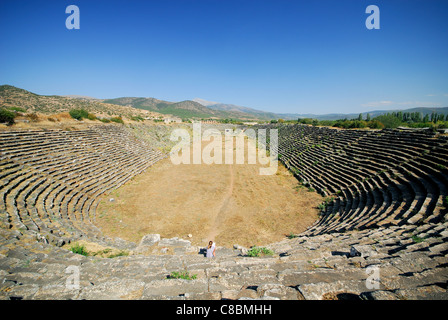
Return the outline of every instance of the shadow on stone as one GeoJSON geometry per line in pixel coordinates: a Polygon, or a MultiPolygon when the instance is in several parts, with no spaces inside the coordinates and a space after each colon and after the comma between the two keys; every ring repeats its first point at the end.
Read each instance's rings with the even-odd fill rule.
{"type": "Polygon", "coordinates": [[[347,258],[351,255],[347,252],[335,251],[333,251],[331,252],[332,256],[346,256],[347,258]]]}

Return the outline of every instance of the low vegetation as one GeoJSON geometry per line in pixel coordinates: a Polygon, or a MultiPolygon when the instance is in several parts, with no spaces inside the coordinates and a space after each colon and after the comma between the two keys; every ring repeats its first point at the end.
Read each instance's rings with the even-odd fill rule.
{"type": "Polygon", "coordinates": [[[70,116],[75,119],[80,121],[81,120],[88,117],[89,113],[85,110],[83,109],[73,109],[69,111],[70,116]]]}
{"type": "MultiPolygon", "coordinates": [[[[119,116],[108,118],[97,118],[94,114],[90,113],[84,109],[71,109],[69,113],[71,117],[79,121],[84,120],[82,119],[87,119],[92,121],[99,120],[104,123],[108,123],[113,122],[117,123],[124,124],[124,122],[121,116],[119,116]]],[[[130,120],[137,121],[144,121],[143,117],[137,116],[133,116],[130,120]]]]}
{"type": "Polygon", "coordinates": [[[270,249],[263,247],[253,247],[247,252],[247,256],[252,257],[271,256],[275,253],[270,249]]]}
{"type": "Polygon", "coordinates": [[[419,243],[424,241],[426,239],[421,237],[420,237],[416,235],[414,235],[413,234],[412,239],[415,243],[419,243]]]}
{"type": "Polygon", "coordinates": [[[333,197],[328,197],[326,198],[325,198],[323,202],[316,207],[320,210],[322,211],[320,212],[325,212],[328,206],[334,199],[333,197]]]}
{"type": "Polygon", "coordinates": [[[110,118],[110,121],[117,123],[123,124],[124,122],[121,116],[117,117],[114,117],[110,118]]]}
{"type": "Polygon", "coordinates": [[[71,251],[76,254],[79,254],[84,256],[88,256],[89,254],[84,244],[75,243],[70,247],[70,251],[71,251]]]}
{"type": "Polygon", "coordinates": [[[15,120],[15,113],[5,108],[0,108],[0,123],[6,123],[9,125],[11,125],[15,123],[14,118],[15,120]]]}
{"type": "Polygon", "coordinates": [[[174,271],[169,275],[168,274],[167,279],[179,279],[190,280],[194,280],[197,278],[197,274],[195,274],[189,275],[191,274],[187,271],[183,271],[177,272],[178,271],[174,271]]]}
{"type": "Polygon", "coordinates": [[[105,258],[114,258],[124,256],[128,256],[129,252],[125,250],[120,250],[108,248],[102,248],[92,249],[90,244],[90,248],[83,243],[77,243],[79,242],[72,244],[69,249],[71,251],[74,253],[79,254],[85,256],[93,256],[105,258]]]}
{"type": "Polygon", "coordinates": [[[144,121],[145,119],[141,116],[132,116],[131,119],[133,121],[138,121],[136,122],[140,121],[144,121]]]}

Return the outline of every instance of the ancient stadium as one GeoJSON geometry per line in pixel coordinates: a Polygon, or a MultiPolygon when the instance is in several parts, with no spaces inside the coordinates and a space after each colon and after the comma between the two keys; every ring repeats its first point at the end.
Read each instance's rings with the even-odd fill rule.
{"type": "MultiPolygon", "coordinates": [[[[257,165],[174,165],[170,162],[171,132],[175,127],[191,128],[191,124],[150,124],[140,123],[85,124],[79,127],[34,129],[15,127],[0,131],[0,299],[132,299],[219,300],[223,299],[310,300],[333,299],[446,299],[448,274],[448,136],[431,131],[390,129],[374,130],[348,130],[297,124],[270,124],[251,126],[256,131],[278,129],[278,173],[268,177],[257,175],[257,165]],[[206,258],[203,253],[208,240],[216,240],[216,258],[206,258]]],[[[223,133],[227,128],[246,130],[246,126],[209,124],[223,133]]]]}

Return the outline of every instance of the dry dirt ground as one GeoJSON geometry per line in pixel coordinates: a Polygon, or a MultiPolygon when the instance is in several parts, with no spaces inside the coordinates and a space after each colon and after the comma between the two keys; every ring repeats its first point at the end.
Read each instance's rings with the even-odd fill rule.
{"type": "MultiPolygon", "coordinates": [[[[259,175],[259,168],[267,165],[247,164],[247,147],[250,141],[246,139],[245,158],[244,164],[206,164],[172,164],[170,157],[159,162],[104,198],[98,206],[96,217],[96,225],[108,236],[121,238],[138,243],[145,234],[159,234],[164,238],[177,237],[190,240],[194,245],[205,245],[210,240],[214,240],[218,246],[231,247],[234,243],[245,246],[264,245],[281,240],[291,233],[299,233],[316,221],[318,211],[317,207],[323,200],[321,196],[314,192],[309,192],[307,188],[298,188],[299,183],[280,162],[276,174],[270,175],[259,175]]],[[[202,141],[202,150],[210,142],[202,141]]],[[[236,155],[235,141],[233,149],[236,155]]],[[[225,142],[221,151],[225,150],[225,142]]]]}

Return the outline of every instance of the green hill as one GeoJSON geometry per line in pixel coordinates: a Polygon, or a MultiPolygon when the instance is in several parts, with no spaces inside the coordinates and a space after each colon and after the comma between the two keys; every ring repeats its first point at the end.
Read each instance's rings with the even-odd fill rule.
{"type": "Polygon", "coordinates": [[[123,116],[129,118],[133,116],[143,116],[146,114],[142,110],[129,107],[105,103],[100,100],[79,98],[74,98],[52,95],[53,96],[40,95],[9,85],[2,85],[0,88],[0,106],[7,109],[20,110],[27,113],[34,113],[53,114],[57,113],[68,112],[73,109],[84,109],[89,112],[97,115],[112,116],[123,116]]]}

